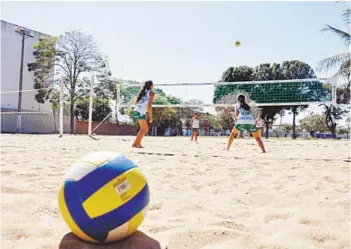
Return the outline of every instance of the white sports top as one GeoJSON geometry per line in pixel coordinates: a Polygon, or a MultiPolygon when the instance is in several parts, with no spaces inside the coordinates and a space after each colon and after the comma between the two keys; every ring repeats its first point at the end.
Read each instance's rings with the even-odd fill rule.
{"type": "Polygon", "coordinates": [[[132,110],[138,112],[143,115],[145,115],[147,111],[148,107],[149,100],[150,98],[150,94],[151,90],[147,90],[145,94],[136,105],[134,109],[132,110]]]}
{"type": "Polygon", "coordinates": [[[193,118],[192,127],[193,128],[199,129],[199,119],[195,118],[193,118]]]}
{"type": "Polygon", "coordinates": [[[239,113],[236,124],[250,124],[254,125],[255,123],[255,121],[250,111],[250,109],[248,110],[243,109],[245,108],[240,107],[240,104],[237,104],[236,107],[236,111],[237,109],[239,113]]]}
{"type": "Polygon", "coordinates": [[[258,119],[260,120],[257,120],[256,125],[257,128],[262,128],[263,126],[263,124],[262,119],[258,119]]]}

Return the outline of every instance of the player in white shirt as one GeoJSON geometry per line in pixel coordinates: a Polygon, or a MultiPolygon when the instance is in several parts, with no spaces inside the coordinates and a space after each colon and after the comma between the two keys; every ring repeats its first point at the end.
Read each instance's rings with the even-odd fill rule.
{"type": "Polygon", "coordinates": [[[226,150],[229,151],[230,148],[233,141],[235,137],[238,133],[240,131],[245,131],[245,130],[250,132],[257,142],[263,153],[266,153],[263,143],[258,134],[257,129],[255,125],[255,121],[253,117],[251,112],[251,108],[245,101],[245,96],[243,95],[239,95],[238,98],[238,102],[235,109],[236,123],[230,136],[226,150]]]}
{"type": "Polygon", "coordinates": [[[193,117],[190,123],[192,131],[191,140],[191,141],[195,140],[195,142],[197,142],[197,138],[199,134],[199,127],[200,129],[199,117],[198,113],[194,113],[193,117]]]}
{"type": "Polygon", "coordinates": [[[146,81],[140,91],[137,97],[136,101],[136,105],[134,109],[133,110],[133,119],[138,121],[139,124],[141,129],[140,130],[132,146],[132,147],[137,148],[143,148],[143,146],[141,146],[141,142],[144,136],[148,131],[149,129],[148,124],[146,120],[146,113],[148,113],[149,119],[149,123],[151,124],[153,120],[152,109],[152,104],[154,97],[154,93],[152,92],[153,86],[153,82],[151,81],[146,81]]]}

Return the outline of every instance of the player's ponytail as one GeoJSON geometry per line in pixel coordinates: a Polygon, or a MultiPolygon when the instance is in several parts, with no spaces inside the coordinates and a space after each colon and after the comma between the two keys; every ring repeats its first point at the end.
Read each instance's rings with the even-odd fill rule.
{"type": "Polygon", "coordinates": [[[146,81],[140,90],[137,97],[136,102],[137,103],[141,100],[143,96],[145,96],[147,90],[151,90],[151,88],[153,84],[154,83],[150,80],[148,81],[146,81]]]}
{"type": "Polygon", "coordinates": [[[238,98],[238,102],[240,103],[240,107],[244,108],[243,109],[247,111],[250,110],[250,106],[246,103],[245,98],[245,96],[243,95],[239,95],[238,98]]]}

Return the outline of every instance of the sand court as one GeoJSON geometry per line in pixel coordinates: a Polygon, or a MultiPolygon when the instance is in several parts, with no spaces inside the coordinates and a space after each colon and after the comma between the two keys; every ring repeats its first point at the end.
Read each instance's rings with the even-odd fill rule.
{"type": "Polygon", "coordinates": [[[146,237],[153,243],[148,248],[189,249],[208,249],[212,248],[229,249],[269,249],[313,249],[350,248],[350,173],[350,147],[348,141],[269,139],[264,141],[268,153],[262,155],[254,139],[242,139],[234,140],[231,152],[223,152],[228,138],[218,137],[199,137],[199,144],[191,143],[189,137],[145,137],[143,144],[146,148],[141,150],[131,148],[133,137],[119,137],[99,136],[100,140],[93,140],[86,136],[65,136],[59,139],[57,135],[1,135],[1,204],[2,241],[1,248],[12,249],[58,249],[70,232],[59,213],[57,196],[60,183],[72,163],[86,153],[99,150],[111,150],[121,152],[140,166],[148,179],[151,193],[151,201],[148,214],[140,229],[139,237],[146,237]]]}

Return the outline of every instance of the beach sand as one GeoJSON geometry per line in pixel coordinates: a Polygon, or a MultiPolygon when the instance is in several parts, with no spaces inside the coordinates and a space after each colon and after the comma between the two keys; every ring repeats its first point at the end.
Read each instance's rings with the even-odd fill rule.
{"type": "Polygon", "coordinates": [[[146,148],[141,150],[131,149],[132,137],[117,137],[99,136],[100,140],[93,140],[86,136],[65,136],[59,139],[57,135],[3,135],[1,137],[1,208],[2,240],[1,249],[58,249],[63,237],[70,232],[59,213],[58,204],[58,189],[70,165],[86,153],[99,150],[109,150],[121,152],[139,165],[147,177],[150,186],[151,200],[147,216],[139,230],[151,239],[159,242],[159,248],[178,249],[286,249],[341,249],[350,247],[350,171],[349,141],[306,140],[282,140],[274,139],[264,140],[268,153],[262,154],[253,139],[236,139],[230,152],[223,151],[228,138],[212,137],[199,137],[199,144],[191,143],[189,137],[146,137],[143,144],[146,148]]]}

